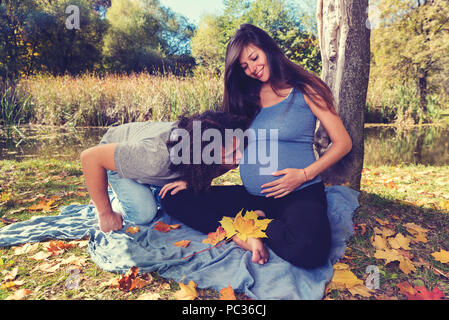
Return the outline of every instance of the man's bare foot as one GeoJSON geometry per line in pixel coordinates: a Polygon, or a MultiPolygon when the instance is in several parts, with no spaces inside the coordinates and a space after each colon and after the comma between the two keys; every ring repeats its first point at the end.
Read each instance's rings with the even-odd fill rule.
{"type": "Polygon", "coordinates": [[[245,241],[243,241],[236,236],[234,236],[233,239],[234,242],[243,249],[247,251],[251,251],[252,253],[252,262],[260,264],[264,264],[268,261],[269,255],[268,251],[265,247],[261,239],[259,238],[249,238],[245,241]]]}

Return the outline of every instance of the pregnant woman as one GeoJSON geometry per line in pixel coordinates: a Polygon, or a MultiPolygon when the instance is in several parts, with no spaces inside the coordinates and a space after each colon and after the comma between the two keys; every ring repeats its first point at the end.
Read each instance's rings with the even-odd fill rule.
{"type": "Polygon", "coordinates": [[[240,164],[240,175],[244,186],[216,186],[199,197],[187,189],[171,196],[168,186],[164,191],[163,206],[167,212],[192,227],[204,232],[215,231],[222,216],[235,216],[241,209],[256,210],[260,215],[272,219],[266,231],[267,239],[250,238],[244,243],[236,237],[235,242],[244,249],[252,251],[252,262],[263,264],[268,261],[267,245],[279,256],[294,265],[305,268],[314,268],[326,263],[330,248],[330,230],[324,186],[319,174],[337,162],[351,150],[352,142],[341,120],[334,110],[332,92],[320,78],[288,60],[273,39],[264,31],[250,24],[244,24],[228,43],[226,55],[224,99],[223,107],[226,112],[245,116],[250,124],[249,129],[255,134],[249,135],[248,144],[240,164]],[[331,138],[332,145],[324,155],[317,160],[312,149],[317,118],[321,122],[331,138]],[[270,157],[277,165],[272,171],[260,157],[260,148],[274,152],[270,157]]]}

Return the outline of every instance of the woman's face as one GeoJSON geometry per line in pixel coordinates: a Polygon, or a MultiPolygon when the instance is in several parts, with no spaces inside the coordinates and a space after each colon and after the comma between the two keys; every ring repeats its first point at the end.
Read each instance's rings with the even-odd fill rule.
{"type": "Polygon", "coordinates": [[[239,61],[240,65],[244,72],[247,76],[258,80],[265,83],[269,80],[270,76],[270,72],[267,58],[265,52],[259,48],[251,44],[243,49],[240,56],[239,61]]]}

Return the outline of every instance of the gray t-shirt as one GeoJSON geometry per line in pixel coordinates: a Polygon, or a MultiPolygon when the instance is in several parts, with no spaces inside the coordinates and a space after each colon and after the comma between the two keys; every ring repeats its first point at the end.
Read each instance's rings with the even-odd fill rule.
{"type": "Polygon", "coordinates": [[[177,127],[177,122],[133,122],[110,128],[103,137],[99,144],[105,144],[118,143],[117,147],[114,154],[114,161],[119,177],[133,179],[140,183],[162,186],[167,183],[180,179],[180,173],[169,170],[170,162],[170,156],[166,144],[170,137],[172,130],[177,127]]]}

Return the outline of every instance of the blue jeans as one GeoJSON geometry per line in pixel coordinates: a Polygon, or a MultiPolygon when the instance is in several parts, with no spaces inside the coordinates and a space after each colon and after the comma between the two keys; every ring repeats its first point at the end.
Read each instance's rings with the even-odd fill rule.
{"type": "Polygon", "coordinates": [[[107,171],[108,181],[115,195],[115,197],[111,203],[113,211],[114,211],[123,215],[124,220],[132,224],[142,225],[150,223],[155,217],[160,207],[157,194],[159,193],[160,187],[156,186],[141,184],[132,179],[120,178],[117,172],[111,171],[107,171]]]}

